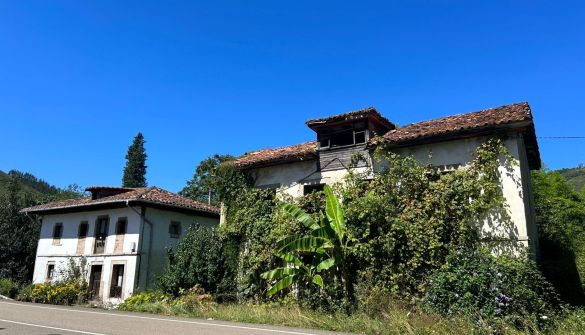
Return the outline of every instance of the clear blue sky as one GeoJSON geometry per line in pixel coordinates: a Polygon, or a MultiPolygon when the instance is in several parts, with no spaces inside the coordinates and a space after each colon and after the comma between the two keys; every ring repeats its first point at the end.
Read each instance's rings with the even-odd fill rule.
{"type": "MultiPolygon", "coordinates": [[[[579,2],[538,1],[355,1],[353,5],[339,1],[210,1],[206,4],[193,1],[0,1],[0,170],[16,169],[26,171],[62,187],[71,183],[120,185],[126,150],[137,131],[142,131],[147,141],[149,183],[178,192],[192,175],[197,162],[214,153],[238,154],[261,148],[293,144],[315,137],[304,124],[305,119],[373,106],[398,125],[522,101],[529,101],[534,113],[538,136],[585,136],[583,99],[585,94],[585,6],[579,2]]],[[[551,168],[570,167],[585,162],[585,140],[539,140],[543,161],[551,168]]]]}

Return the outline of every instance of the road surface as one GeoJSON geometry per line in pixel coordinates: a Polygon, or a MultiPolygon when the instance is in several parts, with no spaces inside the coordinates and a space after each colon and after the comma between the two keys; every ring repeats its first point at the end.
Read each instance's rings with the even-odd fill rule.
{"type": "Polygon", "coordinates": [[[290,335],[335,334],[330,332],[292,328],[238,323],[185,318],[170,317],[148,314],[100,310],[80,307],[67,307],[0,300],[0,335],[117,335],[192,334],[200,334],[217,335],[221,334],[266,335],[290,335]]]}

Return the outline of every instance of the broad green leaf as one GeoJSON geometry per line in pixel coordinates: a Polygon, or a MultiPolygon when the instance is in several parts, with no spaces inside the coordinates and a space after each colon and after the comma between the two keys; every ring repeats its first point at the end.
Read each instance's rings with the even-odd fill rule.
{"type": "Polygon", "coordinates": [[[292,204],[284,203],[279,206],[296,219],[302,223],[307,227],[311,229],[315,229],[319,228],[319,226],[312,217],[300,208],[292,204]]]}
{"type": "Polygon", "coordinates": [[[331,239],[335,239],[337,238],[336,233],[330,226],[326,226],[318,229],[314,230],[311,232],[311,236],[323,238],[331,240],[331,239]]]}
{"type": "Polygon", "coordinates": [[[304,267],[304,265],[301,260],[292,254],[290,253],[281,253],[283,254],[276,253],[276,256],[282,259],[288,263],[293,263],[297,266],[300,267],[304,267]]]}
{"type": "Polygon", "coordinates": [[[285,277],[279,281],[273,286],[270,289],[267,293],[269,297],[289,287],[300,278],[296,275],[291,275],[285,277]]]}
{"type": "Polygon", "coordinates": [[[283,278],[283,277],[292,275],[297,274],[301,271],[298,268],[282,267],[281,268],[277,268],[263,273],[261,275],[262,278],[269,281],[276,279],[278,280],[283,278]]]}
{"type": "Polygon", "coordinates": [[[318,272],[320,272],[324,270],[328,270],[330,268],[335,265],[336,261],[334,257],[324,260],[317,265],[316,270],[318,272]]]}
{"type": "Polygon", "coordinates": [[[323,288],[323,281],[322,277],[318,274],[314,276],[313,275],[312,282],[322,288],[323,288]]]}
{"type": "Polygon", "coordinates": [[[345,219],[344,215],[343,210],[337,198],[334,194],[331,188],[327,185],[325,185],[324,190],[326,197],[326,212],[327,216],[331,222],[332,227],[338,235],[338,239],[341,241],[345,235],[345,229],[346,231],[345,223],[345,219]]]}
{"type": "Polygon", "coordinates": [[[292,241],[277,251],[277,254],[284,254],[291,251],[300,252],[310,252],[322,247],[332,245],[327,239],[316,237],[311,236],[309,237],[301,237],[297,239],[292,241]]]}

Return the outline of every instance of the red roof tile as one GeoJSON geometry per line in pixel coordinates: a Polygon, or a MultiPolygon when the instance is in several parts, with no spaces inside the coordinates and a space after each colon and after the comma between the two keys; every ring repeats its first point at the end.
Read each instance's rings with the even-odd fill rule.
{"type": "Polygon", "coordinates": [[[415,123],[402,127],[390,131],[383,136],[384,140],[389,143],[398,143],[407,142],[438,136],[459,134],[471,130],[477,130],[491,128],[496,126],[532,120],[531,110],[527,102],[512,104],[470,113],[455,115],[437,119],[415,123]]]}
{"type": "Polygon", "coordinates": [[[316,158],[316,142],[314,141],[294,145],[272,149],[266,149],[248,153],[241,157],[235,160],[235,164],[237,167],[244,168],[254,166],[256,167],[265,164],[275,164],[284,162],[293,161],[312,159],[316,158]]]}
{"type": "MultiPolygon", "coordinates": [[[[496,127],[508,125],[527,127],[527,147],[529,158],[529,164],[532,169],[538,169],[541,163],[530,107],[527,102],[523,102],[479,111],[415,123],[388,131],[383,137],[384,141],[390,144],[401,145],[411,145],[441,137],[454,137],[492,131],[496,127]]],[[[293,161],[311,159],[316,158],[316,141],[284,147],[262,150],[246,154],[235,161],[236,166],[243,168],[250,168],[278,164],[293,161]]],[[[379,113],[372,108],[368,108],[363,110],[332,116],[328,118],[314,119],[307,122],[307,124],[351,119],[363,117],[372,111],[379,113]]]]}
{"type": "Polygon", "coordinates": [[[382,124],[388,129],[392,129],[396,126],[386,118],[379,113],[374,107],[369,107],[362,109],[353,111],[322,118],[317,118],[306,121],[306,125],[313,129],[323,125],[345,121],[350,121],[369,118],[373,118],[382,124]]]}
{"type": "MultiPolygon", "coordinates": [[[[220,210],[219,208],[186,198],[157,187],[144,187],[142,188],[124,188],[130,190],[125,192],[114,195],[92,200],[91,197],[52,202],[47,203],[22,209],[21,212],[34,213],[40,213],[66,209],[81,208],[85,209],[93,206],[109,204],[123,204],[127,202],[132,202],[146,204],[153,204],[173,208],[185,209],[210,214],[219,214],[220,210]]],[[[121,189],[123,188],[101,187],[91,187],[87,190],[102,189],[100,188],[113,189],[121,189]]]]}

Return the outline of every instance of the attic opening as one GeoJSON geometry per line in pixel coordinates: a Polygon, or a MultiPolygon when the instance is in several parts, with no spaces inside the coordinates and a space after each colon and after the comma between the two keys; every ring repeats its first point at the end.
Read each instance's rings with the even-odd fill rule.
{"type": "Polygon", "coordinates": [[[112,187],[92,186],[94,187],[89,187],[85,190],[91,192],[91,200],[95,200],[116,195],[128,192],[134,190],[134,188],[120,187],[112,187]]]}

